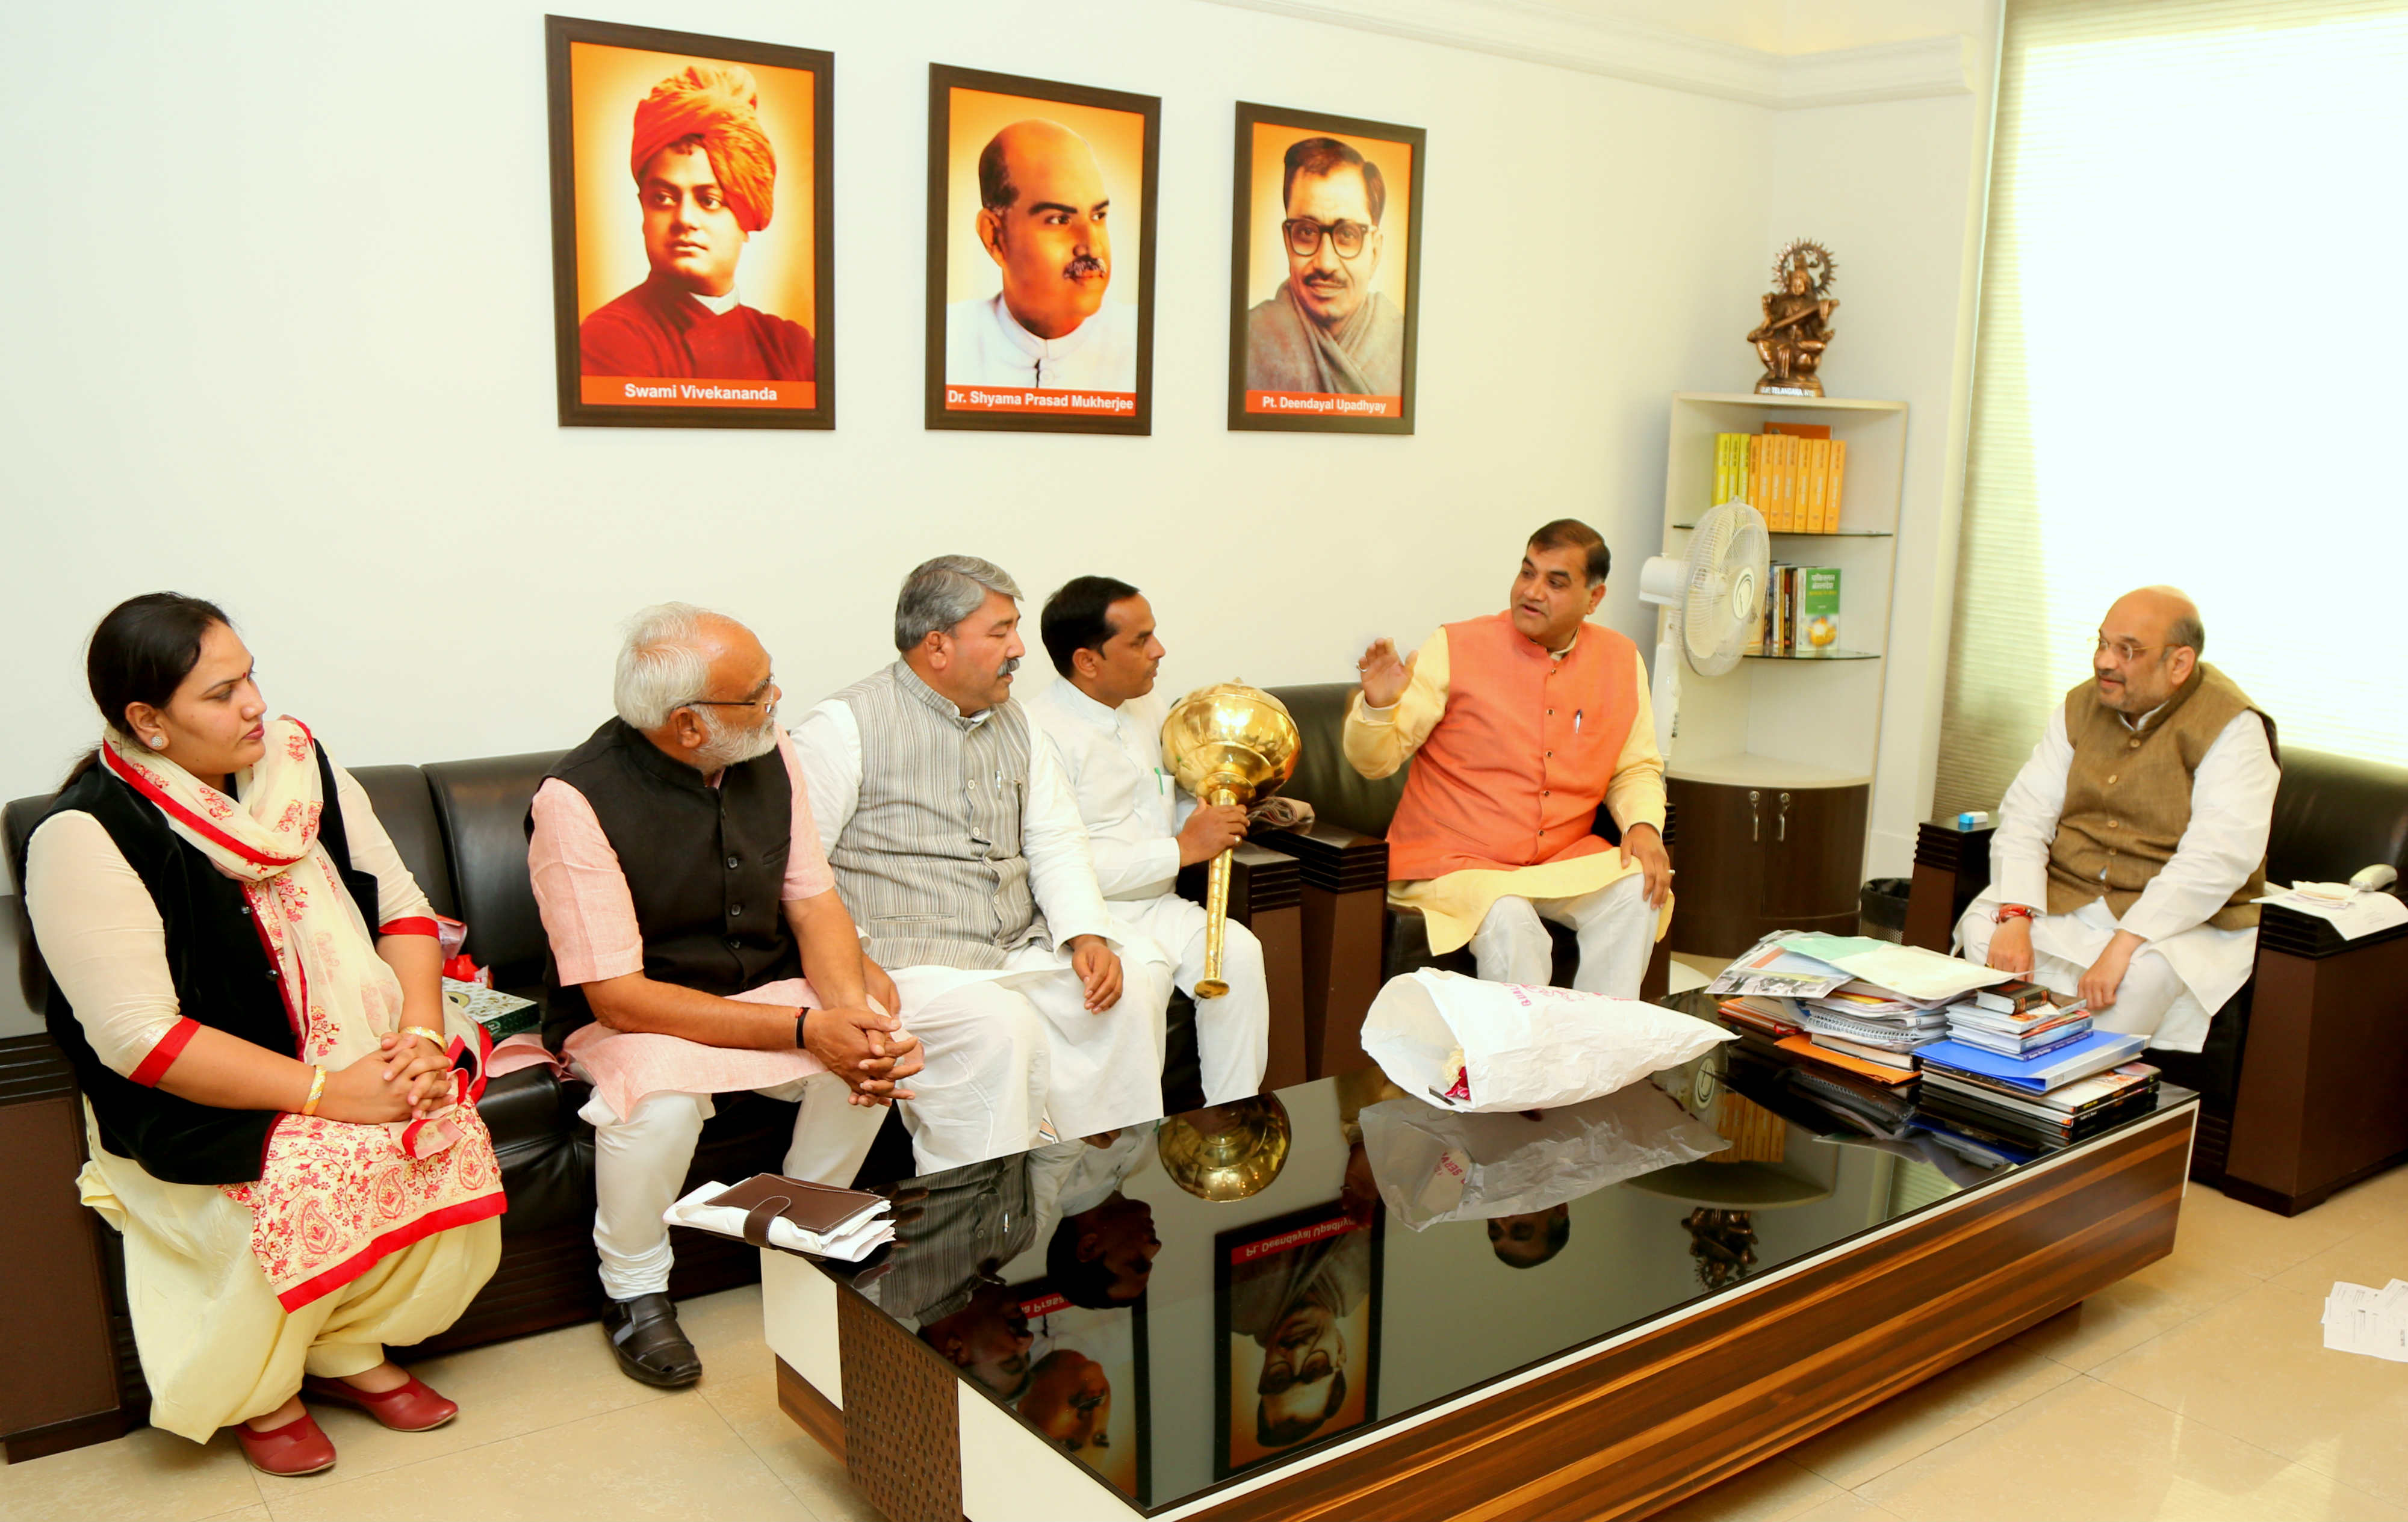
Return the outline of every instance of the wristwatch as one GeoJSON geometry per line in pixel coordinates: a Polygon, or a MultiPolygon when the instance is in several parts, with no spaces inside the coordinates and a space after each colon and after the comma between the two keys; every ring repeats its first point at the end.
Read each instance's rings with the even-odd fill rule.
{"type": "Polygon", "coordinates": [[[795,1022],[795,1036],[794,1045],[798,1050],[805,1047],[805,1024],[807,1017],[810,1012],[808,1006],[798,1007],[795,1022]]]}
{"type": "Polygon", "coordinates": [[[2028,921],[2035,917],[2035,912],[2030,906],[2020,904],[2000,904],[1993,914],[1993,925],[2003,925],[2008,919],[2019,917],[2028,921]]]}

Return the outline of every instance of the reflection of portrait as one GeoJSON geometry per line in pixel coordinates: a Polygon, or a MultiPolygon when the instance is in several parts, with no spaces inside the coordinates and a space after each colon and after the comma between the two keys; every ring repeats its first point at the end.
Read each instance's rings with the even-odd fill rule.
{"type": "Polygon", "coordinates": [[[947,311],[946,382],[1134,391],[1138,380],[1138,307],[1104,300],[1112,276],[1111,194],[1094,149],[1081,135],[1053,121],[1032,118],[1005,126],[987,142],[978,159],[978,240],[1000,273],[1000,291],[993,297],[953,304],[947,311]]]}
{"type": "Polygon", "coordinates": [[[1351,1230],[1329,1240],[1234,1267],[1231,1273],[1231,1327],[1233,1333],[1252,1338],[1263,1354],[1255,1384],[1256,1442],[1265,1448],[1286,1448],[1313,1437],[1345,1405],[1352,1356],[1346,1325],[1369,1290],[1370,1238],[1364,1230],[1351,1230]]]}
{"type": "Polygon", "coordinates": [[[1015,1287],[1012,1293],[1034,1335],[1035,1362],[1011,1403],[1016,1414],[1054,1448],[1072,1457],[1110,1485],[1143,1504],[1149,1489],[1147,1355],[1143,1300],[1096,1310],[1072,1303],[1051,1275],[1034,1284],[1015,1287]]]}
{"type": "Polygon", "coordinates": [[[1049,1352],[1036,1366],[1016,1409],[1053,1444],[1074,1455],[1110,1446],[1111,1384],[1103,1366],[1081,1353],[1066,1347],[1049,1352]]]}
{"type": "Polygon", "coordinates": [[[1382,172],[1353,147],[1331,136],[1316,136],[1292,143],[1283,156],[1282,238],[1288,256],[1288,275],[1274,295],[1250,310],[1246,327],[1246,386],[1249,390],[1391,396],[1401,393],[1405,333],[1402,310],[1385,293],[1372,288],[1383,249],[1382,220],[1388,195],[1382,172]]]}
{"type": "Polygon", "coordinates": [[[545,21],[551,124],[555,355],[559,419],[563,425],[825,428],[834,426],[831,261],[832,57],[824,51],[551,16],[545,21]]]}
{"type": "Polygon", "coordinates": [[[813,338],[802,325],[744,304],[737,290],[738,264],[749,237],[770,225],[778,164],[775,150],[759,120],[759,90],[752,72],[731,64],[696,64],[659,82],[636,108],[630,161],[650,273],[644,281],[587,316],[579,330],[581,368],[584,374],[645,377],[807,380],[814,377],[813,338]]]}

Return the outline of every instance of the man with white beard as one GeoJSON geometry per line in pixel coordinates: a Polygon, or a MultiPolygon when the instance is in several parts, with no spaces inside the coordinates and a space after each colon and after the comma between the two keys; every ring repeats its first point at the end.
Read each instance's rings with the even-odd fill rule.
{"type": "Polygon", "coordinates": [[[534,795],[527,820],[531,880],[549,942],[544,986],[544,1039],[595,1091],[580,1116],[595,1128],[596,1244],[609,1306],[602,1325],[626,1374],[659,1387],[691,1385],[702,1371],[666,1292],[673,1255],[663,1215],[679,1194],[715,1093],[752,1090],[800,1103],[784,1171],[789,1176],[848,1185],[874,1139],[882,1105],[910,1094],[897,1086],[923,1066],[918,1044],[900,1029],[894,982],[866,958],[824,853],[796,754],[775,722],[778,690],[767,652],[740,622],[685,605],[668,603],[636,615],[616,662],[615,717],[555,765],[534,795]]]}

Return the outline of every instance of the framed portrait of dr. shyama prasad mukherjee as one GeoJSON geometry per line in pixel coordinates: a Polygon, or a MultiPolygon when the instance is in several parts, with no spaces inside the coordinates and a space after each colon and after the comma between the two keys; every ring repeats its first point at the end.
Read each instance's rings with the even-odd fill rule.
{"type": "Polygon", "coordinates": [[[1214,1476],[1223,1480],[1362,1427],[1377,1416],[1383,1207],[1360,1215],[1341,1200],[1215,1235],[1214,1476]]]}
{"type": "Polygon", "coordinates": [[[1154,216],[1160,108],[1159,98],[932,64],[930,81],[925,426],[932,429],[987,429],[1145,434],[1151,427],[1154,216]]]}
{"type": "Polygon", "coordinates": [[[825,51],[556,17],[546,18],[559,421],[566,426],[834,427],[832,186],[833,58],[825,51]]]}
{"type": "Polygon", "coordinates": [[[1228,427],[1234,429],[1411,434],[1414,431],[1416,344],[1426,132],[1419,128],[1241,103],[1236,113],[1228,427]]]}

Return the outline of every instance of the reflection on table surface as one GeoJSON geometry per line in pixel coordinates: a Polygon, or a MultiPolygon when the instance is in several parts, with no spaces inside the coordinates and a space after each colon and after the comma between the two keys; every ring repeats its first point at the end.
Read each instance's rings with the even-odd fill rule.
{"type": "Polygon", "coordinates": [[[1833,1088],[1754,1042],[1730,1044],[1612,1095],[1545,1113],[1462,1115],[1404,1094],[1374,1067],[1247,1101],[896,1185],[897,1241],[861,1266],[826,1264],[996,1400],[1141,1505],[1157,1507],[1672,1310],[2010,1171],[2020,1163],[1975,1141],[1916,1124],[1898,1101],[1833,1088]]]}

